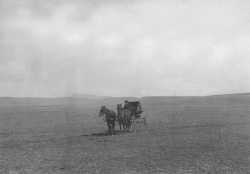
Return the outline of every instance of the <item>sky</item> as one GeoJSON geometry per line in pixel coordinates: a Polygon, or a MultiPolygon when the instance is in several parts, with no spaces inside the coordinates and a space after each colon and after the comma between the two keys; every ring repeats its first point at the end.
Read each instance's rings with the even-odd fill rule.
{"type": "Polygon", "coordinates": [[[68,96],[74,94],[91,94],[109,96],[133,96],[206,95],[226,93],[250,92],[250,1],[246,0],[116,0],[15,0],[0,0],[0,96],[27,97],[51,97],[68,96]]]}

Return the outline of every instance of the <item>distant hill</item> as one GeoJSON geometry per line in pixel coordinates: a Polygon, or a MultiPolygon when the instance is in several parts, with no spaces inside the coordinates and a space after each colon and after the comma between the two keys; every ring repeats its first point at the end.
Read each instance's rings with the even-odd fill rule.
{"type": "Polygon", "coordinates": [[[229,94],[223,94],[209,95],[212,96],[250,96],[250,93],[233,93],[229,94]]]}

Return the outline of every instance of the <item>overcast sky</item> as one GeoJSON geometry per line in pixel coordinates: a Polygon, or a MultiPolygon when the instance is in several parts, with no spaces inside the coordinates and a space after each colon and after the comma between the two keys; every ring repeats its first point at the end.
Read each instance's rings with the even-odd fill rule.
{"type": "Polygon", "coordinates": [[[6,0],[0,0],[0,96],[29,96],[33,97],[56,96],[66,96],[75,93],[79,93],[112,96],[137,96],[160,95],[205,95],[223,93],[250,92],[250,1],[246,0],[116,0],[6,0]]]}

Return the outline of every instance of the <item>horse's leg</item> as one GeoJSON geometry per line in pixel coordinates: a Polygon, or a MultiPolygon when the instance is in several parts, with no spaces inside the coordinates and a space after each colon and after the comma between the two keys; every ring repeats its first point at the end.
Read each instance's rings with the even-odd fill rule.
{"type": "Polygon", "coordinates": [[[131,125],[131,115],[128,115],[128,119],[127,117],[128,123],[128,133],[130,131],[131,125]]]}
{"type": "Polygon", "coordinates": [[[115,134],[115,120],[113,120],[112,123],[112,134],[115,134]]]}
{"type": "Polygon", "coordinates": [[[129,133],[131,124],[131,119],[130,115],[127,115],[127,119],[126,117],[127,123],[127,130],[129,133]]]}
{"type": "Polygon", "coordinates": [[[129,132],[131,130],[132,124],[133,122],[130,118],[129,123],[129,132]]]}
{"type": "Polygon", "coordinates": [[[122,127],[122,123],[120,118],[118,121],[119,121],[119,126],[121,132],[122,127]]]}
{"type": "Polygon", "coordinates": [[[112,124],[113,123],[109,122],[109,134],[112,134],[112,124]]]}
{"type": "Polygon", "coordinates": [[[121,131],[123,129],[124,131],[124,120],[121,118],[120,122],[121,120],[121,131]]]}
{"type": "Polygon", "coordinates": [[[135,131],[135,120],[131,120],[130,124],[130,128],[132,132],[135,131]]]}
{"type": "Polygon", "coordinates": [[[122,123],[123,125],[123,131],[127,130],[126,129],[126,120],[124,118],[122,123]]]}
{"type": "Polygon", "coordinates": [[[114,129],[114,127],[113,120],[109,120],[109,134],[111,134],[112,136],[114,129]]]}
{"type": "Polygon", "coordinates": [[[108,134],[110,134],[110,125],[109,120],[106,121],[108,129],[108,134]]]}
{"type": "Polygon", "coordinates": [[[121,119],[119,119],[119,126],[121,132],[122,126],[121,119]]]}
{"type": "Polygon", "coordinates": [[[124,130],[124,122],[121,118],[121,130],[124,130]]]}
{"type": "Polygon", "coordinates": [[[127,124],[127,130],[129,133],[131,126],[131,121],[132,120],[128,119],[127,124]]]}
{"type": "Polygon", "coordinates": [[[125,130],[125,125],[124,120],[121,120],[122,131],[123,130],[125,130]]]}
{"type": "Polygon", "coordinates": [[[134,120],[132,118],[130,121],[130,127],[131,129],[134,123],[134,120]]]}
{"type": "Polygon", "coordinates": [[[128,130],[128,120],[126,119],[125,123],[126,131],[128,130]]]}
{"type": "Polygon", "coordinates": [[[125,125],[124,123],[125,127],[125,131],[129,130],[128,129],[128,121],[129,120],[125,119],[125,125]]]}

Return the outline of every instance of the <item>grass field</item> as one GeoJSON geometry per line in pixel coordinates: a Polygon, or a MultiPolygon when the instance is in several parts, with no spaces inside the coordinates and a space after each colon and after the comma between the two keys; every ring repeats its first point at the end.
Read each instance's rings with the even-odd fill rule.
{"type": "Polygon", "coordinates": [[[115,136],[105,136],[106,127],[103,121],[97,115],[99,107],[104,104],[114,109],[116,104],[123,102],[124,98],[87,99],[83,98],[56,98],[52,99],[30,98],[0,98],[0,174],[61,174],[100,173],[107,174],[111,173],[118,174],[154,173],[163,174],[243,174],[250,174],[250,95],[244,95],[230,95],[199,97],[145,97],[140,99],[148,122],[147,128],[139,123],[136,127],[136,132],[126,133],[117,131],[115,136]]]}

